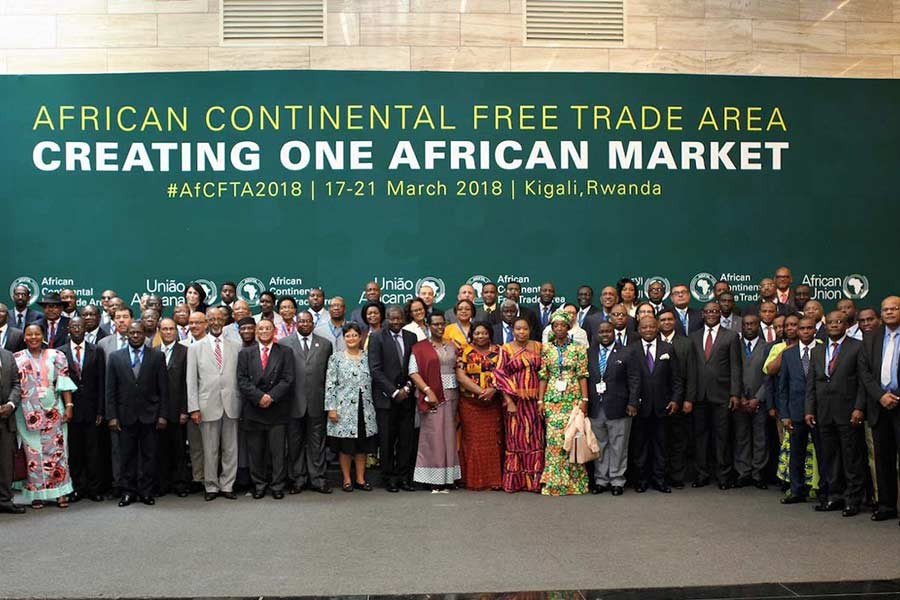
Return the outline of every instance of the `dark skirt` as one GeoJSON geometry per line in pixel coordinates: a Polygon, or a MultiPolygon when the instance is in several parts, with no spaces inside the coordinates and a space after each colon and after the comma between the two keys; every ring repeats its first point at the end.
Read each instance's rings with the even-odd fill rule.
{"type": "Polygon", "coordinates": [[[343,438],[328,436],[329,445],[333,451],[345,454],[372,454],[377,452],[378,446],[376,435],[368,436],[366,434],[362,393],[361,391],[358,403],[358,425],[357,429],[358,433],[356,438],[343,438]]]}

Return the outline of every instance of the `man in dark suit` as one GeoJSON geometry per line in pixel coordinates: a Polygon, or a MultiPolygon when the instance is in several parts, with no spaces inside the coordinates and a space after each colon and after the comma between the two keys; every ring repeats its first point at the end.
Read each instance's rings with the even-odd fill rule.
{"type": "Polygon", "coordinates": [[[673,308],[665,307],[658,313],[659,333],[660,340],[672,345],[675,355],[682,384],[682,397],[681,410],[669,416],[667,420],[668,461],[667,472],[670,485],[678,490],[683,488],[687,470],[687,452],[692,439],[692,419],[693,403],[696,397],[697,379],[697,364],[692,342],[688,337],[677,335],[675,330],[677,318],[673,308]]]}
{"type": "Polygon", "coordinates": [[[618,296],[618,292],[614,286],[606,286],[601,290],[600,297],[600,308],[595,312],[585,317],[582,327],[586,332],[588,337],[589,343],[593,342],[601,322],[609,321],[615,306],[619,303],[618,296]]]}
{"type": "Polygon", "coordinates": [[[121,492],[120,507],[128,506],[138,499],[146,505],[154,505],[153,490],[157,473],[157,431],[167,427],[166,411],[168,406],[168,378],[163,354],[158,350],[145,346],[145,333],[140,322],[133,322],[127,330],[128,346],[113,353],[108,359],[106,387],[106,414],[109,419],[108,428],[119,433],[119,448],[121,455],[121,492]]]}
{"type": "Polygon", "coordinates": [[[540,326],[540,321],[536,313],[528,307],[523,305],[521,301],[521,283],[514,281],[506,283],[505,292],[505,298],[516,303],[518,310],[518,315],[526,319],[529,323],[531,330],[531,339],[537,341],[541,340],[542,329],[540,326]]]}
{"type": "Polygon", "coordinates": [[[500,310],[501,319],[497,324],[493,325],[493,331],[492,338],[494,343],[501,345],[513,341],[513,328],[515,321],[518,317],[519,307],[514,301],[507,299],[502,302],[500,310]]]}
{"type": "Polygon", "coordinates": [[[325,476],[325,432],[326,428],[324,407],[325,381],[328,361],[333,352],[331,341],[313,333],[314,317],[310,311],[299,311],[296,317],[298,333],[281,339],[276,342],[293,350],[294,364],[294,396],[291,406],[287,431],[289,456],[288,477],[291,481],[290,494],[300,493],[305,486],[324,494],[332,493],[325,476]]]}
{"type": "Polygon", "coordinates": [[[741,364],[739,339],[737,334],[720,326],[720,310],[717,302],[707,302],[702,313],[705,327],[690,334],[698,367],[697,397],[693,409],[693,420],[695,444],[694,463],[697,476],[691,487],[702,487],[710,483],[708,452],[711,431],[714,440],[716,469],[719,488],[725,490],[732,486],[732,460],[730,430],[730,414],[738,407],[741,387],[741,364]]]}
{"type": "Polygon", "coordinates": [[[827,342],[829,336],[827,327],[825,322],[824,309],[821,303],[816,300],[809,300],[804,307],[804,316],[812,319],[816,324],[816,337],[823,342],[827,342]]]}
{"type": "Polygon", "coordinates": [[[482,306],[487,322],[491,324],[495,324],[499,322],[500,313],[499,292],[497,284],[493,282],[485,282],[482,286],[481,296],[483,302],[482,306]]]}
{"type": "Polygon", "coordinates": [[[784,265],[775,270],[774,278],[775,292],[775,297],[773,301],[776,305],[777,314],[782,315],[792,314],[798,312],[794,298],[794,294],[791,288],[792,280],[792,274],[790,269],[784,265]]]}
{"type": "MultiPolygon", "coordinates": [[[[738,317],[742,317],[742,310],[735,304],[735,300],[728,281],[721,279],[715,283],[713,292],[714,294],[714,300],[718,302],[722,311],[722,319],[724,320],[727,316],[732,315],[738,317]],[[725,295],[730,296],[730,304],[722,300],[725,295]]],[[[740,319],[738,318],[733,327],[725,327],[733,330],[740,331],[741,327],[740,319]]]]}
{"type": "Polygon", "coordinates": [[[578,306],[577,320],[580,327],[584,327],[584,322],[587,317],[598,312],[601,310],[592,304],[594,293],[593,288],[588,285],[583,285],[578,288],[576,295],[578,306]]]}
{"type": "Polygon", "coordinates": [[[664,298],[667,290],[664,282],[657,279],[651,282],[647,288],[648,301],[654,309],[654,313],[658,316],[663,309],[672,307],[664,301],[664,298]]]}
{"type": "Polygon", "coordinates": [[[545,282],[541,284],[539,294],[539,301],[535,309],[538,316],[539,324],[541,333],[550,323],[550,318],[558,306],[554,301],[555,295],[555,287],[553,283],[549,282],[545,282]]]}
{"type": "Polygon", "coordinates": [[[79,316],[69,320],[68,329],[69,342],[61,349],[68,361],[69,375],[78,388],[72,393],[73,416],[68,425],[68,440],[70,467],[74,491],[69,497],[70,502],[76,502],[85,496],[96,502],[103,501],[102,489],[104,477],[103,469],[105,465],[100,444],[101,427],[105,412],[105,372],[106,360],[102,350],[96,346],[85,341],[85,323],[79,316]]]}
{"type": "MultiPolygon", "coordinates": [[[[790,493],[780,500],[782,504],[792,504],[806,502],[809,492],[805,481],[806,477],[805,470],[808,440],[812,437],[819,463],[820,472],[825,472],[825,465],[821,459],[823,455],[817,430],[807,426],[805,419],[805,409],[807,382],[813,351],[817,343],[815,335],[815,326],[812,319],[800,319],[797,329],[798,341],[794,343],[788,338],[788,346],[780,356],[777,391],[777,409],[785,431],[785,435],[789,435],[791,450],[789,458],[790,482],[790,493]]],[[[820,480],[820,495],[827,487],[822,476],[820,480]]]]}
{"type": "Polygon", "coordinates": [[[628,457],[629,437],[633,418],[637,413],[640,391],[640,375],[631,350],[615,342],[614,328],[610,322],[602,321],[588,351],[589,383],[589,415],[593,431],[600,447],[601,455],[594,463],[594,486],[591,493],[602,493],[609,490],[616,496],[623,494],[628,457]]]}
{"type": "Polygon", "coordinates": [[[25,348],[24,341],[24,335],[22,330],[13,327],[8,323],[9,316],[8,307],[4,304],[0,303],[0,347],[14,353],[25,348]]]}
{"type": "Polygon", "coordinates": [[[25,512],[25,508],[13,503],[13,493],[11,487],[14,473],[13,454],[17,444],[15,412],[20,405],[21,397],[21,386],[19,372],[13,354],[7,350],[0,348],[0,403],[0,513],[21,514],[25,512]]]}
{"type": "Polygon", "coordinates": [[[897,473],[898,449],[900,447],[900,372],[900,297],[890,295],[881,302],[881,319],[884,324],[863,338],[865,364],[864,373],[864,382],[867,392],[867,418],[872,431],[878,494],[878,507],[872,516],[872,520],[879,521],[897,517],[898,488],[897,473]]]}
{"type": "Polygon", "coordinates": [[[387,327],[369,338],[368,356],[374,402],[380,439],[381,472],[384,485],[388,492],[397,492],[399,488],[409,491],[413,490],[412,478],[415,459],[414,441],[415,437],[414,419],[416,407],[413,393],[414,386],[408,374],[412,346],[418,341],[414,333],[403,329],[404,323],[403,310],[397,306],[390,306],[387,312],[387,327]]]}
{"type": "Polygon", "coordinates": [[[760,306],[765,302],[776,303],[776,289],[774,279],[766,277],[760,280],[758,291],[758,299],[746,307],[745,314],[751,314],[758,315],[760,306]]]}
{"type": "Polygon", "coordinates": [[[168,423],[167,427],[159,432],[159,462],[158,483],[160,496],[173,491],[179,497],[186,497],[189,492],[191,474],[188,470],[186,444],[189,415],[187,404],[187,364],[188,346],[179,343],[177,325],[172,318],[163,318],[159,323],[159,332],[161,343],[158,348],[165,358],[169,397],[165,413],[168,423]]]}
{"type": "MultiPolygon", "coordinates": [[[[609,314],[609,321],[613,324],[615,332],[615,341],[621,345],[626,346],[637,343],[640,339],[634,320],[628,314],[627,310],[623,304],[615,304],[609,314]]],[[[591,319],[588,323],[597,324],[595,320],[591,319]]]]}
{"type": "Polygon", "coordinates": [[[721,311],[720,324],[727,329],[740,333],[742,329],[742,323],[740,314],[737,310],[735,303],[733,294],[729,291],[724,291],[715,298],[718,303],[721,311]]]}
{"type": "Polygon", "coordinates": [[[768,462],[767,425],[769,403],[767,382],[762,369],[770,348],[769,344],[762,340],[760,334],[759,317],[754,315],[744,315],[742,319],[741,355],[741,392],[738,407],[733,411],[734,434],[734,465],[737,477],[734,487],[745,487],[752,484],[759,489],[767,489],[763,470],[768,462]]]}
{"type": "Polygon", "coordinates": [[[700,311],[689,306],[691,297],[689,288],[686,284],[678,283],[672,287],[671,296],[676,317],[676,332],[680,335],[688,335],[696,331],[703,329],[704,318],[700,311]]]}
{"type": "Polygon", "coordinates": [[[832,311],[826,318],[829,341],[813,349],[811,354],[805,406],[805,419],[807,427],[817,427],[820,435],[829,493],[827,502],[816,507],[816,511],[833,511],[843,509],[843,515],[849,517],[858,514],[863,497],[865,478],[862,446],[865,442],[862,425],[865,418],[866,394],[860,376],[866,369],[862,342],[846,336],[846,316],[840,311],[832,311]]]}
{"type": "Polygon", "coordinates": [[[254,486],[253,499],[263,498],[267,485],[274,499],[279,500],[283,498],[287,474],[285,450],[286,428],[293,398],[292,389],[294,382],[294,358],[291,349],[273,343],[275,329],[274,322],[262,318],[256,326],[257,343],[242,348],[238,357],[237,378],[243,404],[242,417],[242,430],[246,438],[250,476],[254,486]],[[271,463],[271,480],[267,475],[267,462],[271,463]]]}
{"type": "Polygon", "coordinates": [[[637,358],[641,381],[640,404],[634,426],[637,478],[636,492],[643,493],[649,485],[663,493],[671,493],[671,488],[666,483],[666,420],[678,411],[682,396],[682,375],[674,347],[658,338],[658,325],[656,317],[646,316],[640,322],[638,327],[640,339],[635,345],[635,349],[640,349],[640,354],[637,358]]]}
{"type": "Polygon", "coordinates": [[[100,312],[96,305],[86,305],[81,310],[80,315],[84,322],[85,334],[85,339],[88,343],[97,344],[101,340],[108,335],[100,326],[100,312]]]}
{"type": "Polygon", "coordinates": [[[68,340],[68,324],[69,320],[67,317],[61,316],[63,305],[58,293],[52,293],[44,295],[38,303],[44,309],[44,318],[39,322],[44,335],[45,343],[51,348],[59,348],[66,344],[68,340]]]}
{"type": "Polygon", "coordinates": [[[29,288],[24,285],[19,285],[14,288],[13,295],[14,309],[10,317],[12,327],[23,330],[25,326],[33,322],[40,321],[43,317],[42,313],[29,307],[31,300],[31,293],[29,288]]]}
{"type": "Polygon", "coordinates": [[[779,340],[780,336],[778,334],[775,322],[778,316],[776,305],[772,302],[767,301],[760,304],[756,313],[758,317],[759,335],[764,343],[773,343],[779,340]]]}

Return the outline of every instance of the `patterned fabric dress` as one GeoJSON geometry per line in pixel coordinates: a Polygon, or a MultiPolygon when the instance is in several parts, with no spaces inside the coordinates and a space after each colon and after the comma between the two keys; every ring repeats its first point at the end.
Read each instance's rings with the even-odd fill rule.
{"type": "MultiPolygon", "coordinates": [[[[472,396],[461,387],[459,414],[461,433],[460,460],[463,485],[470,490],[499,489],[502,485],[503,421],[502,396],[498,391],[490,403],[486,403],[472,396]]],[[[500,347],[492,344],[484,355],[471,344],[462,349],[458,363],[458,368],[465,372],[469,378],[483,389],[494,387],[493,373],[499,361],[500,347]]]]}
{"type": "Polygon", "coordinates": [[[56,499],[69,494],[73,491],[67,455],[67,426],[64,422],[64,407],[60,391],[74,391],[77,387],[68,376],[67,360],[64,353],[46,348],[36,360],[27,349],[16,353],[15,358],[20,375],[22,391],[21,407],[15,412],[19,437],[24,445],[27,476],[22,492],[25,501],[56,499]]]}
{"type": "Polygon", "coordinates": [[[511,413],[504,408],[505,439],[503,489],[509,493],[523,490],[539,492],[541,485],[540,481],[544,466],[544,431],[536,400],[524,396],[537,397],[539,381],[538,374],[541,367],[541,343],[530,341],[524,349],[514,341],[501,346],[499,363],[494,372],[496,388],[516,399],[517,412],[511,413]]]}
{"type": "Polygon", "coordinates": [[[546,436],[545,465],[541,479],[543,495],[554,495],[583,494],[588,492],[588,478],[585,465],[569,462],[568,454],[563,448],[566,427],[573,409],[580,404],[582,396],[579,380],[588,378],[587,350],[579,344],[570,341],[558,348],[554,343],[544,343],[542,350],[542,365],[539,376],[541,380],[548,382],[543,401],[543,412],[546,436]],[[558,381],[565,381],[565,391],[559,391],[556,386],[558,381]]]}

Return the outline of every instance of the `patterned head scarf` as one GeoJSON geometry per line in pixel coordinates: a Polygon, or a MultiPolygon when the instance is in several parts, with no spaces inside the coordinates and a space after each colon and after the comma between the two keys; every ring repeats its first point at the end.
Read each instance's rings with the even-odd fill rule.
{"type": "Polygon", "coordinates": [[[556,321],[562,321],[569,327],[571,327],[572,321],[572,315],[563,309],[558,309],[551,315],[550,320],[551,324],[556,321]]]}

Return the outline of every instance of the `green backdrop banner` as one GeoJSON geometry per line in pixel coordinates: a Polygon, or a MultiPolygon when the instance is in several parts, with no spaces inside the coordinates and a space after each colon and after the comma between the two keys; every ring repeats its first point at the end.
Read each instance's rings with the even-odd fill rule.
{"type": "Polygon", "coordinates": [[[434,279],[446,306],[461,282],[522,280],[525,300],[533,300],[543,279],[555,281],[559,296],[573,299],[578,284],[600,285],[631,275],[642,288],[654,276],[690,284],[697,302],[709,298],[714,279],[729,279],[741,303],[754,299],[758,280],[783,262],[829,306],[845,295],[873,304],[895,288],[897,242],[893,212],[900,155],[900,81],[621,74],[530,74],[273,71],[159,74],[4,76],[0,81],[4,207],[8,222],[0,282],[27,282],[36,294],[73,286],[85,302],[97,302],[102,289],[111,287],[134,303],[142,292],[159,292],[171,306],[190,280],[202,280],[215,297],[222,279],[239,281],[239,294],[253,303],[263,289],[292,294],[303,302],[310,287],[318,285],[356,305],[365,281],[376,277],[390,302],[405,302],[425,279],[434,279]]]}

